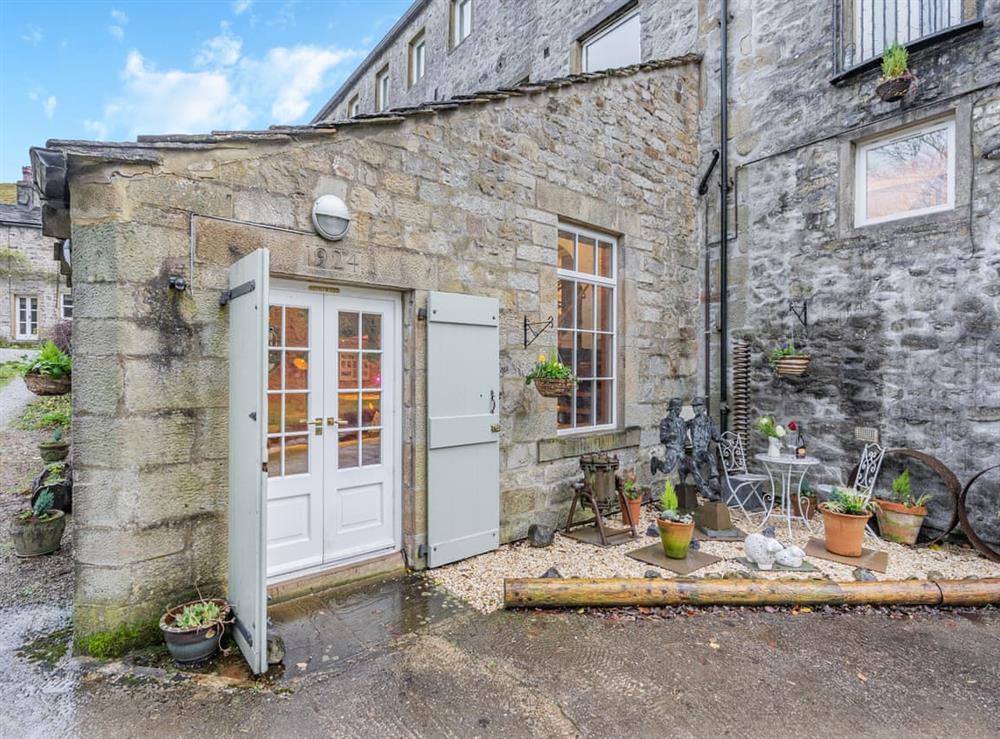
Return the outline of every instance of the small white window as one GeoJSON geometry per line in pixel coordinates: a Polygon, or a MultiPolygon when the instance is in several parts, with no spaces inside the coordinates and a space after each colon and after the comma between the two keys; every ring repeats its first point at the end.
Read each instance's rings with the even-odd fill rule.
{"type": "Polygon", "coordinates": [[[29,340],[38,338],[38,298],[33,296],[17,296],[15,300],[16,310],[16,325],[15,338],[19,340],[29,340]]]}
{"type": "Polygon", "coordinates": [[[409,85],[411,86],[424,77],[425,71],[425,52],[426,48],[425,39],[425,34],[422,32],[410,42],[409,69],[409,85]]]}
{"type": "Polygon", "coordinates": [[[618,19],[610,25],[598,31],[582,41],[583,71],[590,72],[632,65],[641,62],[641,46],[640,42],[641,30],[639,11],[637,10],[618,19]]]}
{"type": "Polygon", "coordinates": [[[860,226],[953,209],[955,204],[955,120],[950,119],[932,124],[900,131],[858,145],[856,154],[855,225],[860,226]]]}
{"type": "Polygon", "coordinates": [[[63,293],[61,296],[61,315],[62,319],[73,319],[73,298],[72,294],[63,293]]]}
{"type": "Polygon", "coordinates": [[[388,108],[389,89],[389,69],[386,67],[376,75],[375,96],[375,112],[381,112],[388,108]]]}
{"type": "Polygon", "coordinates": [[[472,30],[472,24],[473,0],[453,0],[452,5],[452,47],[457,46],[471,34],[472,30]]]}
{"type": "Polygon", "coordinates": [[[616,407],[617,377],[616,368],[617,300],[616,239],[608,235],[560,223],[557,250],[557,311],[558,315],[557,342],[559,361],[571,368],[579,381],[572,395],[560,397],[557,402],[557,425],[560,432],[571,432],[613,428],[616,423],[616,407]]]}
{"type": "Polygon", "coordinates": [[[352,118],[358,115],[359,111],[359,95],[355,95],[348,101],[347,112],[347,117],[352,118]]]}

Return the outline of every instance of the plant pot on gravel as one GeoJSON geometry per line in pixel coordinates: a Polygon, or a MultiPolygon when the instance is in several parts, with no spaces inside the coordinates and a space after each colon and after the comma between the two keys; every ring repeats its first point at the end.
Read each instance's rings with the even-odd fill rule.
{"type": "Polygon", "coordinates": [[[51,463],[63,461],[67,457],[69,450],[69,444],[63,437],[63,433],[61,428],[58,427],[53,430],[51,437],[47,440],[40,443],[38,448],[42,460],[47,463],[51,463]]]}
{"type": "Polygon", "coordinates": [[[10,531],[16,555],[23,558],[39,556],[52,553],[59,549],[66,522],[64,512],[52,508],[52,493],[47,491],[38,497],[33,507],[18,514],[11,523],[10,531]]]}
{"type": "MultiPolygon", "coordinates": [[[[637,485],[633,477],[626,477],[622,485],[622,490],[627,506],[632,525],[637,525],[641,515],[641,509],[643,498],[642,490],[637,485]]],[[[625,526],[630,525],[626,512],[622,510],[622,521],[625,526]]]]}
{"type": "Polygon", "coordinates": [[[230,616],[230,605],[224,599],[201,599],[172,607],[161,617],[160,628],[164,635],[168,649],[173,659],[180,665],[189,665],[203,661],[213,656],[217,651],[230,616]]]}
{"type": "Polygon", "coordinates": [[[862,554],[864,532],[874,506],[865,493],[855,490],[847,490],[835,488],[831,499],[820,504],[819,508],[823,515],[825,534],[825,548],[831,553],[847,557],[858,557],[862,554]]]}
{"type": "Polygon", "coordinates": [[[875,512],[879,525],[880,535],[886,540],[908,545],[916,544],[919,533],[928,511],[924,504],[931,497],[927,495],[916,497],[912,494],[908,469],[904,471],[892,482],[893,500],[879,500],[875,512]]]}
{"type": "Polygon", "coordinates": [[[693,515],[686,513],[682,514],[678,512],[678,499],[672,484],[669,480],[665,482],[664,492],[660,500],[661,513],[657,523],[664,555],[668,558],[681,560],[687,557],[690,544],[693,537],[694,523],[693,515]]]}

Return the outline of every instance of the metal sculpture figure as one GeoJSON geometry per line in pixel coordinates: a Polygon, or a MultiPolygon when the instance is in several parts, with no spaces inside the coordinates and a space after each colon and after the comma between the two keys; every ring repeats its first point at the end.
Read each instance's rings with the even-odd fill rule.
{"type": "Polygon", "coordinates": [[[661,444],[665,446],[665,455],[663,459],[653,456],[650,461],[650,471],[654,475],[661,471],[665,474],[670,474],[684,458],[688,434],[686,422],[680,416],[682,400],[676,397],[670,400],[668,404],[667,416],[662,419],[659,426],[659,436],[661,444]]]}
{"type": "Polygon", "coordinates": [[[717,499],[720,495],[719,473],[717,456],[712,450],[711,444],[721,441],[721,436],[708,414],[705,399],[698,396],[691,401],[695,416],[686,423],[680,416],[682,402],[680,398],[672,398],[668,405],[668,414],[660,422],[660,441],[665,447],[665,458],[652,457],[650,463],[651,474],[655,475],[659,472],[669,474],[677,468],[680,484],[684,484],[689,476],[693,477],[695,485],[702,496],[711,499],[717,499]],[[702,472],[703,467],[707,467],[708,478],[707,482],[702,472]]]}

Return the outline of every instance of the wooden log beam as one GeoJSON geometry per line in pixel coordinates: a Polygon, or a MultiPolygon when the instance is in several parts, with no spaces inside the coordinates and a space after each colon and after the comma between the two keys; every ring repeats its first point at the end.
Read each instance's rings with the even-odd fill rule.
{"type": "Polygon", "coordinates": [[[749,606],[832,605],[857,604],[886,605],[964,605],[977,606],[1000,603],[1000,579],[927,581],[923,580],[856,582],[837,582],[826,580],[711,579],[615,578],[511,578],[504,581],[504,603],[506,608],[527,607],[581,607],[711,605],[749,606]]]}

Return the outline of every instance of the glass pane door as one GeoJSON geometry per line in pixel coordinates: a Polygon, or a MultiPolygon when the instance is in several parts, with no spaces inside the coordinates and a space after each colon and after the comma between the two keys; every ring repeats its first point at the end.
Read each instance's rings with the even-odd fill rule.
{"type": "Polygon", "coordinates": [[[338,469],[346,469],[381,464],[383,343],[381,314],[373,313],[340,311],[338,318],[338,469]]]}

